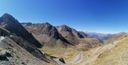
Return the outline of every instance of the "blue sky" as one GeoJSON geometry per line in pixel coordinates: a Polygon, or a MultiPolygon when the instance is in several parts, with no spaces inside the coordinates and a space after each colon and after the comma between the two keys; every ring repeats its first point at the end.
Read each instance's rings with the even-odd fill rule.
{"type": "Polygon", "coordinates": [[[0,15],[2,15],[4,13],[9,13],[11,14],[17,19],[21,22],[30,22],[37,23],[48,22],[54,25],[58,25],[65,24],[70,26],[78,30],[85,31],[95,32],[108,33],[126,32],[128,32],[128,0],[0,0],[0,15]]]}

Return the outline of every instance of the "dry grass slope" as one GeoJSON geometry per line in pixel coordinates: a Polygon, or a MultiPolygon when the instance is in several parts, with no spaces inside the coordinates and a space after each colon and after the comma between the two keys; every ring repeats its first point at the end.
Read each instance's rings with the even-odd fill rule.
{"type": "Polygon", "coordinates": [[[118,43],[115,47],[110,50],[106,51],[98,56],[97,60],[89,65],[128,65],[128,61],[127,63],[128,59],[128,37],[123,37],[125,38],[120,39],[118,43]]]}

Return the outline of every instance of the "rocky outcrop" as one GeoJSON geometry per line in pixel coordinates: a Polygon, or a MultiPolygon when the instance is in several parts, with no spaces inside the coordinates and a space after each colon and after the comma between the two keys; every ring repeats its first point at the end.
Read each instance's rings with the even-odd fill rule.
{"type": "Polygon", "coordinates": [[[30,53],[25,49],[16,43],[14,42],[16,41],[14,41],[10,38],[7,36],[3,37],[5,36],[0,36],[0,65],[48,65],[48,63],[39,59],[40,58],[37,58],[30,53]]]}

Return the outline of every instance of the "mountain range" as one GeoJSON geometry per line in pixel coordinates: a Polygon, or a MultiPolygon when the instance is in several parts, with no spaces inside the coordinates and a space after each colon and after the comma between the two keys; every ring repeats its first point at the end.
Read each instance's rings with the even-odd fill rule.
{"type": "MultiPolygon", "coordinates": [[[[21,23],[11,15],[7,13],[4,14],[4,15],[0,17],[0,65],[92,65],[96,65],[96,61],[102,60],[102,56],[108,56],[106,55],[106,51],[110,51],[111,49],[115,48],[117,43],[118,43],[122,44],[118,41],[124,42],[121,40],[125,40],[126,42],[128,34],[127,33],[109,34],[93,33],[89,33],[81,31],[79,31],[73,28],[66,25],[55,26],[47,22],[45,23],[21,23]],[[76,58],[75,56],[76,54],[76,58]]],[[[114,53],[110,53],[110,54],[115,55],[114,53]]],[[[119,44],[118,47],[120,47],[119,44]]],[[[103,59],[106,60],[108,59],[103,59]]],[[[103,65],[105,64],[100,64],[103,65]]]]}
{"type": "MultiPolygon", "coordinates": [[[[36,39],[38,39],[41,43],[42,45],[50,47],[65,47],[76,46],[82,43],[83,44],[86,44],[85,46],[86,47],[88,47],[90,44],[88,43],[87,45],[86,42],[87,44],[87,42],[82,39],[99,40],[93,44],[95,44],[97,45],[95,46],[100,45],[102,44],[98,44],[100,43],[98,42],[103,43],[100,38],[102,37],[106,38],[105,37],[107,37],[107,35],[98,36],[98,33],[97,36],[99,37],[96,37],[96,35],[92,35],[94,36],[90,35],[93,33],[88,34],[90,33],[86,33],[79,31],[75,30],[75,29],[70,27],[66,25],[54,26],[47,22],[46,23],[34,24],[30,23],[32,24],[28,23],[23,23],[23,24],[21,23],[28,31],[34,35],[36,39]]],[[[91,44],[93,42],[90,41],[91,44]]],[[[104,39],[106,40],[108,39],[104,39]]],[[[96,45],[94,45],[92,45],[94,46],[96,45]]]]}

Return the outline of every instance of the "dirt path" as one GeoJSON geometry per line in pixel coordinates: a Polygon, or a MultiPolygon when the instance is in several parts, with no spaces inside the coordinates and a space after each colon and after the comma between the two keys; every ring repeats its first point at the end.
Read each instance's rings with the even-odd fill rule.
{"type": "Polygon", "coordinates": [[[74,57],[73,61],[69,62],[72,64],[75,64],[80,63],[83,59],[83,52],[80,52],[79,54],[74,57]]]}
{"type": "Polygon", "coordinates": [[[106,51],[111,49],[116,46],[119,41],[116,41],[111,44],[108,44],[104,46],[97,48],[92,55],[92,57],[87,61],[82,63],[81,65],[86,65],[91,63],[96,60],[99,55],[106,51]]]}
{"type": "Polygon", "coordinates": [[[82,65],[86,65],[91,63],[96,60],[99,55],[106,51],[111,49],[116,46],[119,41],[116,41],[111,44],[109,44],[99,47],[92,53],[90,58],[85,61],[85,60],[84,56],[83,58],[84,54],[85,53],[81,52],[73,58],[74,59],[65,65],[75,65],[79,64],[82,65]]]}

